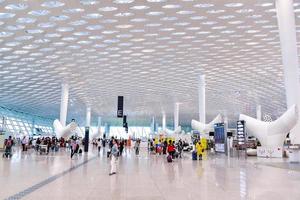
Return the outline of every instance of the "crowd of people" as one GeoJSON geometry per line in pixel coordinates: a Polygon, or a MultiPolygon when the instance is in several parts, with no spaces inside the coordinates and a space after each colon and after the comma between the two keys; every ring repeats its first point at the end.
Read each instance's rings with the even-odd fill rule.
{"type": "MultiPolygon", "coordinates": [[[[74,136],[73,136],[67,140],[63,138],[59,139],[55,137],[47,137],[29,138],[24,136],[22,139],[15,139],[10,136],[4,143],[5,147],[5,151],[3,156],[10,157],[12,156],[12,147],[15,145],[20,145],[22,152],[26,152],[29,149],[33,149],[37,152],[48,154],[50,151],[55,152],[59,151],[59,148],[64,148],[70,152],[71,160],[75,154],[81,154],[82,152],[81,146],[84,145],[84,139],[74,136]]],[[[117,173],[117,165],[118,159],[123,153],[126,148],[131,148],[131,140],[121,139],[117,139],[113,137],[109,139],[103,138],[93,139],[91,142],[92,146],[97,149],[99,156],[102,149],[106,149],[106,145],[109,147],[105,151],[107,152],[107,156],[110,160],[110,171],[109,175],[113,175],[117,173]]],[[[162,139],[149,139],[147,147],[149,154],[166,155],[168,162],[172,162],[175,159],[179,159],[183,157],[183,150],[186,145],[186,141],[180,139],[176,142],[175,140],[166,138],[162,139]]],[[[201,160],[204,149],[199,139],[199,141],[194,142],[193,154],[196,154],[197,159],[201,160]]],[[[141,145],[141,139],[136,139],[133,147],[135,155],[139,157],[141,145]]]]}

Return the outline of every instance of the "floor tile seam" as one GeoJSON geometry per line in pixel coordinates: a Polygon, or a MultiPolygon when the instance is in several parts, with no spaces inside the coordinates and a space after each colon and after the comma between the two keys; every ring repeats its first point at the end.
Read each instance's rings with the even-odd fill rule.
{"type": "Polygon", "coordinates": [[[86,160],[59,173],[51,176],[29,187],[5,199],[6,200],[13,200],[20,199],[26,196],[43,187],[51,183],[69,173],[70,173],[75,170],[93,160],[95,160],[96,156],[94,156],[87,160],[86,160]]]}

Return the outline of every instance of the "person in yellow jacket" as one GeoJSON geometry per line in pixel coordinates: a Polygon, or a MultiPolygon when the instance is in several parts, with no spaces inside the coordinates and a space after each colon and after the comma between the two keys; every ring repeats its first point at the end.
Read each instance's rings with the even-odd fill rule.
{"type": "Polygon", "coordinates": [[[202,155],[204,151],[204,150],[201,144],[201,141],[198,141],[196,145],[196,149],[197,155],[199,158],[199,160],[202,160],[202,155]]]}

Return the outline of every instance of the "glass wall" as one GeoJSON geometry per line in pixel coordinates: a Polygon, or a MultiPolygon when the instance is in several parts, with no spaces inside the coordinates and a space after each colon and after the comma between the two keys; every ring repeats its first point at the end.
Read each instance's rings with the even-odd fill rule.
{"type": "MultiPolygon", "coordinates": [[[[110,126],[109,130],[109,134],[107,134],[105,135],[109,138],[113,136],[117,138],[119,138],[128,139],[130,135],[131,138],[148,138],[151,132],[150,127],[137,126],[133,126],[128,128],[128,133],[126,133],[124,128],[120,126],[110,126]]],[[[97,132],[97,127],[93,126],[90,129],[90,135],[97,132]]],[[[84,127],[80,127],[82,134],[78,133],[76,134],[84,136],[84,127]]],[[[105,132],[105,128],[103,125],[101,128],[101,132],[103,133],[105,132]]]]}
{"type": "Polygon", "coordinates": [[[32,136],[37,135],[52,135],[53,133],[53,129],[52,125],[53,121],[52,119],[45,118],[38,116],[31,115],[23,112],[18,111],[4,107],[0,107],[0,130],[5,133],[6,136],[11,135],[14,137],[32,136]]]}

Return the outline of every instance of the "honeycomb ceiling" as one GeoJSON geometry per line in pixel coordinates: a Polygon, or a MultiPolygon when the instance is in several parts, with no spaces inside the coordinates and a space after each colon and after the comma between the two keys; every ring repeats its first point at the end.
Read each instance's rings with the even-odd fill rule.
{"type": "MultiPolygon", "coordinates": [[[[252,0],[229,1],[225,0],[79,0],[42,1],[29,0],[25,1],[7,0],[0,0],[0,104],[47,117],[58,117],[59,111],[61,82],[67,82],[70,86],[70,104],[68,118],[84,119],[86,104],[92,107],[94,117],[101,116],[105,119],[111,119],[116,115],[117,95],[125,95],[125,112],[130,119],[150,121],[151,116],[161,117],[162,112],[167,113],[169,123],[174,111],[174,103],[180,102],[180,123],[185,124],[198,116],[198,96],[197,91],[198,77],[201,73],[206,75],[207,120],[211,119],[218,113],[225,113],[234,121],[240,112],[254,116],[256,104],[262,105],[263,112],[275,117],[283,113],[286,107],[278,30],[274,1],[252,0]]],[[[300,22],[300,1],[295,0],[294,4],[299,42],[300,22]]]]}

